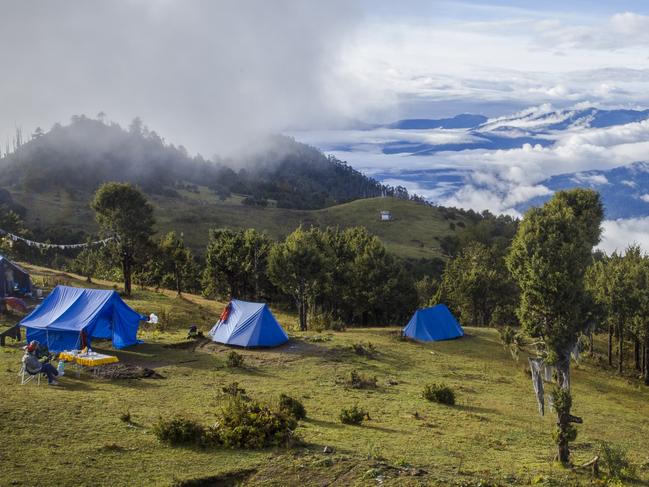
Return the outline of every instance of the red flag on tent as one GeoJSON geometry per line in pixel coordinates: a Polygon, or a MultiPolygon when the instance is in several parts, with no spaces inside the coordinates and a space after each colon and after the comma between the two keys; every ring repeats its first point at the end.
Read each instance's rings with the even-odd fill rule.
{"type": "Polygon", "coordinates": [[[220,316],[219,321],[223,323],[226,322],[229,316],[231,308],[231,303],[228,303],[223,310],[220,316]]]}
{"type": "Polygon", "coordinates": [[[26,303],[21,299],[20,298],[12,297],[5,297],[4,300],[5,304],[9,307],[15,310],[23,312],[27,312],[28,310],[26,303]]]}

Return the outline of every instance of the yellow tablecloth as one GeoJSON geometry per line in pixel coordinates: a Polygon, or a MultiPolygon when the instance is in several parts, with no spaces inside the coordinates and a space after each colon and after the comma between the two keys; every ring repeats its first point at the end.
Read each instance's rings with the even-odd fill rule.
{"type": "Polygon", "coordinates": [[[112,356],[103,354],[95,353],[91,355],[85,354],[75,354],[63,352],[59,354],[59,359],[76,362],[78,364],[91,367],[119,362],[119,360],[116,356],[112,356]]]}

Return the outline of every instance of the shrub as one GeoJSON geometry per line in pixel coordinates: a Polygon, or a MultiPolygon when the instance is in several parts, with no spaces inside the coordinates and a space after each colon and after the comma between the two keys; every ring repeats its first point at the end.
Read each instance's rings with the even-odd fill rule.
{"type": "Polygon", "coordinates": [[[246,391],[245,389],[240,387],[238,382],[233,382],[228,385],[221,388],[222,393],[226,395],[236,396],[238,395],[243,398],[247,398],[246,391]]]}
{"type": "Polygon", "coordinates": [[[621,480],[629,479],[635,477],[636,472],[634,467],[631,463],[627,456],[627,451],[622,447],[605,442],[601,442],[599,446],[599,451],[600,461],[603,468],[607,473],[608,478],[612,479],[621,480]]]}
{"type": "Polygon", "coordinates": [[[375,357],[378,353],[377,349],[373,344],[369,342],[365,345],[361,342],[352,344],[352,349],[357,355],[364,356],[371,358],[375,357]]]}
{"type": "Polygon", "coordinates": [[[455,394],[453,390],[448,386],[442,383],[435,383],[426,385],[423,391],[423,397],[429,401],[449,405],[455,405],[455,394]]]}
{"type": "Polygon", "coordinates": [[[233,350],[228,353],[227,357],[226,362],[227,367],[232,368],[236,368],[243,367],[244,363],[244,357],[235,351],[233,350]]]}
{"type": "Polygon", "coordinates": [[[195,421],[181,416],[177,416],[170,419],[166,419],[160,418],[158,422],[153,426],[153,431],[157,438],[162,442],[171,445],[199,445],[203,443],[204,429],[202,425],[195,421]]]}
{"type": "Polygon", "coordinates": [[[292,416],[296,420],[301,420],[306,418],[306,410],[304,406],[300,401],[285,394],[280,394],[279,399],[279,411],[292,416]]]}
{"type": "Polygon", "coordinates": [[[120,416],[120,420],[123,422],[130,424],[132,423],[132,418],[129,410],[126,412],[121,414],[120,416]]]}
{"type": "Polygon", "coordinates": [[[314,313],[309,319],[309,325],[310,329],[318,332],[326,330],[339,331],[345,331],[346,329],[345,323],[340,320],[336,318],[330,313],[314,313]]]}
{"type": "Polygon", "coordinates": [[[370,377],[360,373],[355,370],[351,370],[350,377],[347,383],[351,387],[357,389],[373,389],[377,388],[377,377],[370,377]]]}
{"type": "Polygon", "coordinates": [[[220,445],[231,448],[257,449],[272,446],[288,445],[293,438],[293,433],[297,425],[297,420],[291,416],[282,412],[273,410],[269,407],[253,401],[247,401],[238,396],[232,396],[221,411],[218,422],[206,431],[205,442],[212,445],[220,445]]]}
{"type": "Polygon", "coordinates": [[[350,408],[342,408],[339,416],[340,420],[343,424],[354,425],[360,425],[367,416],[368,414],[366,411],[360,408],[356,404],[350,408]]]}

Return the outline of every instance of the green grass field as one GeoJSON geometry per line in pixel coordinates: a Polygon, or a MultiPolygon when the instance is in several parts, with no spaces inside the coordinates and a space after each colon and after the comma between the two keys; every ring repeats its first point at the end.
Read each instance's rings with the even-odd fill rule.
{"type": "MultiPolygon", "coordinates": [[[[272,350],[239,350],[245,357],[245,369],[225,368],[226,347],[206,342],[187,343],[183,338],[190,323],[207,332],[223,304],[193,296],[179,297],[138,289],[129,303],[141,313],[157,312],[162,319],[160,328],[140,331],[146,343],[117,353],[121,361],[155,368],[164,379],[103,380],[84,373],[78,379],[69,368],[60,388],[32,383],[20,387],[18,376],[22,343],[0,348],[0,485],[36,486],[69,485],[122,486],[165,486],[195,478],[193,485],[377,485],[590,485],[588,474],[563,469],[554,462],[551,435],[553,416],[539,417],[529,377],[524,371],[524,359],[517,363],[503,350],[495,330],[467,328],[465,339],[427,344],[399,341],[395,336],[398,328],[356,329],[335,333],[295,332],[295,316],[280,311],[275,314],[292,336],[288,345],[272,350]],[[220,388],[235,380],[255,398],[273,401],[281,391],[302,400],[309,414],[297,430],[305,445],[292,448],[253,451],[177,448],[161,445],[150,430],[157,418],[181,412],[209,424],[220,406],[220,388]],[[458,405],[445,406],[427,402],[420,396],[424,384],[439,381],[449,383],[457,393],[458,405]],[[341,408],[357,404],[366,409],[372,419],[359,426],[342,425],[337,417],[341,408]],[[341,381],[354,369],[378,379],[379,388],[367,391],[347,388],[341,381]],[[375,359],[355,355],[350,345],[371,342],[379,352],[375,359]],[[133,424],[124,423],[119,417],[129,411],[133,424]],[[325,445],[335,450],[331,454],[322,453],[325,445]]],[[[639,472],[635,485],[649,485],[649,389],[586,362],[575,366],[573,377],[574,413],[585,418],[573,450],[575,463],[583,463],[594,456],[598,440],[606,440],[626,447],[639,472]]],[[[51,285],[58,283],[85,284],[71,276],[32,267],[37,283],[51,285]]]]}
{"type": "MultiPolygon", "coordinates": [[[[206,188],[199,188],[199,192],[180,191],[180,197],[151,197],[160,233],[172,230],[183,233],[188,244],[196,250],[202,252],[208,241],[208,233],[211,228],[228,227],[240,229],[253,228],[266,232],[274,238],[281,239],[300,225],[311,226],[338,226],[342,228],[353,226],[364,226],[371,232],[380,237],[390,251],[403,257],[412,258],[442,257],[438,239],[456,232],[450,228],[452,223],[468,224],[463,219],[447,220],[439,209],[407,201],[390,198],[377,198],[363,199],[325,209],[312,211],[283,209],[270,206],[266,208],[251,207],[242,204],[242,197],[236,195],[224,201],[220,200],[206,188]],[[395,221],[385,222],[378,221],[380,210],[391,210],[395,221]]],[[[97,232],[93,212],[88,206],[92,195],[79,195],[73,199],[67,192],[62,192],[48,194],[12,193],[13,198],[28,209],[27,222],[30,226],[55,225],[74,231],[97,232]]]]}

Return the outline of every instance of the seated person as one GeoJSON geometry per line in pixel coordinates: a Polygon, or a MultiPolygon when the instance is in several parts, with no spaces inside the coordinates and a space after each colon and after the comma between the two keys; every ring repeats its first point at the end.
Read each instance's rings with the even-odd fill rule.
{"type": "Polygon", "coordinates": [[[197,330],[197,326],[195,325],[191,325],[188,330],[187,340],[188,339],[193,339],[200,338],[204,337],[202,332],[197,330]]]}
{"type": "Polygon", "coordinates": [[[48,380],[48,385],[58,385],[58,383],[55,379],[59,372],[49,363],[47,361],[42,363],[37,356],[39,347],[38,341],[33,340],[25,348],[25,354],[22,359],[22,362],[27,373],[34,375],[40,373],[46,375],[48,380]]]}

